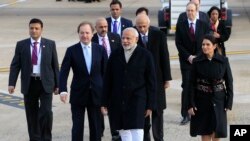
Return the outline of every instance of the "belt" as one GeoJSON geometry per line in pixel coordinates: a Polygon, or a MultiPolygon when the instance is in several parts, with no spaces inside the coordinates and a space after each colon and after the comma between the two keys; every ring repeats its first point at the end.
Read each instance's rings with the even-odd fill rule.
{"type": "Polygon", "coordinates": [[[34,73],[32,73],[31,75],[31,79],[32,78],[35,80],[41,80],[40,74],[34,73]]]}
{"type": "Polygon", "coordinates": [[[199,84],[198,83],[197,88],[198,90],[208,93],[219,92],[224,91],[224,84],[219,84],[212,86],[199,84]]]}

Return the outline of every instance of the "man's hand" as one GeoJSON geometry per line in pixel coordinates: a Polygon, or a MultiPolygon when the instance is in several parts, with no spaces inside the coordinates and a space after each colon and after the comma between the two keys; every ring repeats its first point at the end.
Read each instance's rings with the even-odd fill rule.
{"type": "Polygon", "coordinates": [[[15,90],[15,87],[13,86],[9,86],[8,88],[9,94],[13,94],[15,90]]]}
{"type": "Polygon", "coordinates": [[[189,63],[192,64],[193,63],[193,59],[197,57],[193,55],[190,55],[188,58],[189,63]]]}
{"type": "Polygon", "coordinates": [[[108,111],[106,107],[101,107],[101,112],[103,115],[107,115],[108,113],[108,111]]]}
{"type": "Polygon", "coordinates": [[[145,113],[145,118],[149,116],[151,116],[152,112],[152,110],[148,109],[147,109],[145,113]]]}
{"type": "Polygon", "coordinates": [[[195,116],[193,115],[195,115],[195,111],[197,111],[197,108],[195,106],[194,108],[190,108],[188,111],[189,115],[195,116]]]}
{"type": "Polygon", "coordinates": [[[60,100],[64,103],[66,103],[68,94],[64,93],[65,94],[60,94],[60,100]]]}
{"type": "Polygon", "coordinates": [[[165,90],[166,89],[170,87],[170,82],[169,81],[165,81],[164,86],[165,90]]]}
{"type": "Polygon", "coordinates": [[[54,93],[56,95],[60,94],[59,93],[59,88],[55,88],[54,93]]]}
{"type": "Polygon", "coordinates": [[[220,34],[216,32],[214,32],[213,35],[215,38],[220,38],[220,34]]]}

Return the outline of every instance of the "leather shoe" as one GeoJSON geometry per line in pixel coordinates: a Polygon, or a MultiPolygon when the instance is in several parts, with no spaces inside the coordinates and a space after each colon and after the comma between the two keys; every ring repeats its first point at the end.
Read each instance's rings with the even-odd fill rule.
{"type": "Polygon", "coordinates": [[[180,123],[180,125],[184,125],[188,124],[188,123],[190,120],[189,116],[185,116],[187,117],[184,117],[180,123]]]}
{"type": "Polygon", "coordinates": [[[114,135],[116,136],[112,136],[112,141],[121,141],[121,137],[118,135],[114,135]]]}

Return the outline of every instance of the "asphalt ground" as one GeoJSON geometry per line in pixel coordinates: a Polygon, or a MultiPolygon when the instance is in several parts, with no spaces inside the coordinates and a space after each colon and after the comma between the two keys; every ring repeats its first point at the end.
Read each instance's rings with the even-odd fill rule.
{"type": "MultiPolygon", "coordinates": [[[[76,32],[76,28],[81,21],[87,20],[94,23],[95,19],[102,16],[109,16],[109,4],[110,0],[103,0],[99,3],[86,4],[81,2],[69,2],[65,0],[58,2],[51,0],[25,0],[21,1],[13,0],[0,0],[0,90],[0,141],[27,141],[28,137],[26,120],[23,105],[22,95],[20,92],[20,82],[18,81],[14,96],[7,93],[8,79],[8,69],[14,53],[15,45],[17,41],[28,37],[28,23],[31,18],[36,17],[41,18],[44,22],[44,29],[43,36],[52,39],[56,41],[59,60],[61,62],[67,47],[79,41],[76,32]]],[[[242,0],[236,1],[232,0],[228,0],[229,6],[233,11],[233,24],[232,33],[230,39],[225,43],[227,52],[230,62],[234,79],[234,101],[233,110],[228,112],[228,126],[234,124],[250,124],[250,111],[248,110],[250,106],[249,86],[250,74],[250,51],[249,47],[250,41],[250,2],[246,0],[242,0]]],[[[165,141],[199,141],[200,137],[192,138],[189,134],[189,125],[183,126],[178,125],[181,119],[180,112],[180,108],[181,80],[179,62],[177,58],[177,51],[174,42],[174,36],[168,36],[168,46],[171,58],[171,68],[173,80],[171,82],[171,88],[166,90],[168,107],[164,112],[164,137],[165,141]]],[[[53,111],[54,115],[53,132],[53,141],[69,141],[71,138],[71,129],[72,123],[69,103],[65,104],[59,101],[59,96],[53,96],[53,111]]],[[[120,0],[123,4],[123,16],[128,18],[134,21],[136,9],[141,6],[149,7],[150,13],[151,24],[157,26],[157,12],[161,6],[160,0],[120,0]]],[[[105,120],[106,128],[103,140],[110,141],[109,124],[106,116],[105,120]]],[[[85,122],[85,140],[88,140],[89,134],[87,119],[85,122]]],[[[230,138],[226,138],[221,141],[228,141],[230,138]]]]}

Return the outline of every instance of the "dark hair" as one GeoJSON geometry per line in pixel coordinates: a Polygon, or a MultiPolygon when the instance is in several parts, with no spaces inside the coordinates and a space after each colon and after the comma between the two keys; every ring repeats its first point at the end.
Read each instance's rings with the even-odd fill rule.
{"type": "Polygon", "coordinates": [[[141,7],[137,9],[136,12],[136,16],[140,13],[144,11],[145,11],[148,16],[149,10],[145,7],[141,7]]]}
{"type": "Polygon", "coordinates": [[[213,45],[217,44],[217,41],[215,37],[211,34],[206,34],[205,36],[204,34],[203,40],[206,39],[212,42],[213,45]]]}
{"type": "Polygon", "coordinates": [[[112,5],[117,4],[121,7],[119,8],[122,8],[122,3],[118,0],[112,0],[110,4],[110,8],[111,6],[112,5]]]}
{"type": "Polygon", "coordinates": [[[81,22],[78,26],[77,31],[78,34],[80,30],[80,27],[84,25],[89,25],[91,28],[93,34],[94,32],[94,28],[93,24],[87,21],[83,21],[85,22],[81,22]]]}
{"type": "Polygon", "coordinates": [[[219,14],[219,18],[218,16],[219,19],[221,17],[221,13],[219,8],[215,6],[211,7],[207,13],[210,19],[211,15],[211,14],[213,10],[217,10],[219,14]]]}
{"type": "Polygon", "coordinates": [[[34,18],[30,20],[29,25],[35,23],[36,23],[40,24],[43,29],[43,23],[40,19],[34,18]]]}

